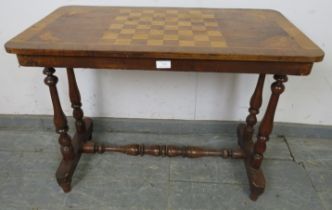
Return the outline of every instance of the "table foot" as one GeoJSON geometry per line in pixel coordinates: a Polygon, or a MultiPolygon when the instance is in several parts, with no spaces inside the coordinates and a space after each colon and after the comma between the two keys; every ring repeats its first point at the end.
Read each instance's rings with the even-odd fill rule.
{"type": "MultiPolygon", "coordinates": [[[[63,190],[65,193],[70,192],[71,188],[71,183],[73,174],[78,163],[81,155],[81,153],[75,153],[75,158],[72,160],[62,160],[57,170],[56,174],[56,178],[59,185],[63,190]]],[[[76,147],[77,145],[77,141],[74,145],[76,147]]]]}
{"type": "Polygon", "coordinates": [[[253,168],[250,166],[250,162],[249,160],[245,160],[245,167],[246,169],[250,187],[251,194],[250,192],[250,199],[254,201],[256,201],[260,195],[264,192],[265,186],[265,179],[263,173],[261,169],[258,170],[253,168]]]}
{"type": "Polygon", "coordinates": [[[246,170],[250,188],[250,199],[254,201],[256,201],[260,195],[264,192],[265,186],[265,180],[263,172],[261,169],[256,169],[250,166],[250,160],[253,147],[252,141],[248,141],[244,139],[244,137],[243,133],[246,125],[244,124],[240,124],[237,129],[238,141],[239,144],[246,154],[246,158],[244,160],[246,170]]]}
{"type": "Polygon", "coordinates": [[[74,172],[79,161],[81,156],[83,143],[87,141],[92,134],[93,128],[93,124],[91,119],[87,118],[84,121],[86,128],[87,128],[84,133],[75,133],[73,140],[72,138],[72,143],[74,150],[74,158],[71,160],[62,160],[57,170],[56,174],[56,178],[59,185],[63,190],[66,194],[67,193],[71,191],[71,183],[74,172]]]}

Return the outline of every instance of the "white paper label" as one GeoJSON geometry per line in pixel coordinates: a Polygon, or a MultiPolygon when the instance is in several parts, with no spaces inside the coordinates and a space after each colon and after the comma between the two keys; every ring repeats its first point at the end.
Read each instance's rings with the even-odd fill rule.
{"type": "Polygon", "coordinates": [[[169,60],[159,60],[157,61],[156,62],[156,68],[159,69],[171,69],[171,61],[169,60]]]}

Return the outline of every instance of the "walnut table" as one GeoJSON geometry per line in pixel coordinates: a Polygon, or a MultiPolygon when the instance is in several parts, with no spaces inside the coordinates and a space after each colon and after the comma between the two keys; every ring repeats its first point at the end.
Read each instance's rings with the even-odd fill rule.
{"type": "Polygon", "coordinates": [[[7,52],[16,54],[20,65],[44,67],[45,83],[49,88],[54,110],[54,122],[58,135],[63,158],[56,173],[57,181],[66,193],[70,191],[72,177],[81,155],[87,153],[120,152],[130,155],[179,156],[194,158],[206,156],[213,156],[226,158],[243,159],[250,186],[250,198],[255,201],[265,188],[265,180],[261,167],[263,156],[273,125],[274,116],[279,96],[285,89],[284,84],[287,80],[287,75],[309,75],[314,62],[320,62],[324,56],[323,51],[278,12],[270,10],[224,9],[145,8],[123,7],[105,7],[69,6],[58,9],[5,44],[7,52]],[[74,68],[113,69],[136,69],[156,71],[183,71],[206,72],[251,73],[258,74],[258,81],[250,102],[249,114],[244,124],[240,124],[237,131],[239,148],[230,149],[210,148],[203,148],[191,146],[183,147],[171,145],[98,145],[92,141],[92,119],[84,118],[79,90],[75,79],[74,68]],[[55,68],[66,68],[69,85],[69,94],[76,123],[76,133],[72,138],[68,133],[66,116],[62,110],[56,86],[58,79],[54,76],[55,68]],[[271,94],[268,105],[259,127],[257,137],[253,140],[254,127],[257,121],[256,117],[262,104],[262,91],[266,74],[273,74],[275,79],[271,87],[271,94]]]}

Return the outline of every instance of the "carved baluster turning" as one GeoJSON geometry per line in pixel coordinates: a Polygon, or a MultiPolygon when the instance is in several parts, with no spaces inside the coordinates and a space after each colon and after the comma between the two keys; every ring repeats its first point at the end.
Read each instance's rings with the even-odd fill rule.
{"type": "Polygon", "coordinates": [[[250,103],[249,114],[246,119],[246,125],[244,131],[244,137],[243,137],[247,144],[248,143],[252,143],[252,138],[254,131],[254,126],[255,126],[257,122],[257,118],[256,116],[259,112],[259,110],[262,104],[262,95],[265,78],[265,74],[260,74],[258,80],[255,90],[251,98],[250,103]]]}
{"type": "Polygon", "coordinates": [[[280,94],[284,92],[285,88],[284,84],[283,83],[287,82],[287,76],[285,75],[275,75],[274,78],[276,81],[271,85],[271,89],[272,93],[269,101],[268,106],[262,121],[260,125],[257,140],[254,146],[254,151],[252,156],[251,165],[253,168],[258,169],[260,168],[263,158],[263,153],[265,152],[266,148],[266,142],[267,142],[272,131],[273,126],[273,122],[276,109],[280,94]]]}
{"type": "Polygon", "coordinates": [[[237,159],[244,158],[245,155],[242,149],[234,149],[236,150],[228,149],[210,149],[198,147],[189,146],[185,146],[181,147],[172,145],[151,145],[133,144],[120,146],[114,145],[104,146],[106,145],[100,145],[90,142],[83,145],[83,149],[82,149],[84,153],[96,153],[113,152],[117,152],[135,156],[139,155],[144,156],[142,155],[163,156],[174,157],[179,156],[193,158],[197,158],[207,156],[214,156],[226,158],[232,158],[237,159]]]}
{"type": "Polygon", "coordinates": [[[67,68],[67,72],[69,88],[69,94],[71,103],[73,110],[73,116],[75,119],[75,123],[77,132],[81,133],[85,131],[86,130],[84,120],[83,122],[83,118],[84,114],[82,109],[81,108],[82,104],[81,103],[81,98],[79,90],[77,84],[74,71],[73,68],[67,68]]]}
{"type": "Polygon", "coordinates": [[[61,106],[56,85],[58,81],[57,77],[53,75],[56,69],[52,68],[45,68],[43,72],[46,76],[45,81],[44,79],[45,84],[49,86],[50,93],[52,101],[54,112],[54,124],[56,128],[56,133],[60,134],[59,139],[59,143],[61,146],[61,152],[64,160],[72,160],[74,157],[74,152],[70,136],[67,134],[68,128],[66,116],[65,116],[61,107],[61,106]]]}

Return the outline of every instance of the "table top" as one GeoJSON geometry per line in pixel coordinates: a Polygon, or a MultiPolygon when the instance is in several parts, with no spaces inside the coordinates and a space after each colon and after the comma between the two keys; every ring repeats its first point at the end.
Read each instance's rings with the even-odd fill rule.
{"type": "Polygon", "coordinates": [[[268,61],[291,62],[315,62],[323,60],[324,52],[297,28],[278,12],[271,10],[245,9],[210,9],[176,8],[109,7],[81,6],[67,6],[58,9],[5,44],[7,52],[23,55],[82,56],[149,58],[156,58],[234,61],[268,61]]]}

